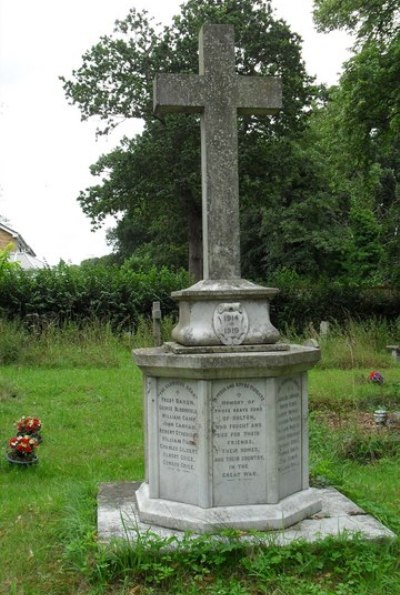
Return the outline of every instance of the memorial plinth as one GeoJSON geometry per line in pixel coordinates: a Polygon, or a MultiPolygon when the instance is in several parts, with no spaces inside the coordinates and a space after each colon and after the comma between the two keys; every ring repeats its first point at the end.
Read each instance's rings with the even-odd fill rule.
{"type": "Polygon", "coordinates": [[[180,344],[188,346],[195,346],[267,344],[274,344],[279,338],[279,332],[271,325],[269,311],[269,301],[279,290],[263,287],[242,279],[232,279],[223,281],[204,280],[187,289],[172,293],[172,297],[179,303],[179,321],[172,334],[173,339],[180,344]]]}

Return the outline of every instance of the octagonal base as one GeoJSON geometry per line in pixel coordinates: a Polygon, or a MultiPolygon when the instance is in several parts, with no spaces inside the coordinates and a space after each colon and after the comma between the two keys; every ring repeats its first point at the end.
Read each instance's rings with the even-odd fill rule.
{"type": "Polygon", "coordinates": [[[149,485],[149,498],[197,506],[204,509],[237,506],[272,505],[308,487],[307,384],[306,371],[319,357],[319,350],[291,345],[289,350],[280,352],[241,353],[175,354],[162,349],[136,350],[135,357],[145,376],[146,442],[146,480],[149,485]]]}
{"type": "Polygon", "coordinates": [[[147,483],[143,483],[136,493],[139,517],[142,522],[153,524],[172,529],[202,533],[216,532],[228,528],[240,530],[279,530],[284,529],[312,515],[321,510],[321,500],[317,490],[310,488],[288,496],[276,504],[236,506],[222,506],[205,509],[193,505],[161,499],[154,499],[149,497],[149,487],[147,483]]]}

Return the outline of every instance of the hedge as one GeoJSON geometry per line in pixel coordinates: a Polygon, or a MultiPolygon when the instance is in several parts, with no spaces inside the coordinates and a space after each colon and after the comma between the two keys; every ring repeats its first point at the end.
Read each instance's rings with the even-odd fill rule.
{"type": "MultiPolygon", "coordinates": [[[[190,286],[189,275],[184,271],[173,272],[165,268],[157,269],[153,267],[146,271],[135,271],[124,265],[120,267],[102,266],[78,266],[61,264],[57,267],[30,272],[15,268],[0,270],[0,316],[9,320],[31,320],[50,321],[60,325],[70,321],[83,325],[86,321],[97,320],[110,323],[115,330],[133,330],[140,316],[150,316],[153,301],[160,301],[163,315],[177,312],[177,307],[170,297],[171,292],[190,286]]],[[[301,333],[311,322],[317,327],[322,319],[341,323],[347,319],[364,320],[370,318],[378,318],[394,321],[400,315],[400,293],[399,289],[362,287],[332,282],[310,283],[297,279],[281,280],[280,292],[271,303],[271,322],[281,330],[287,325],[301,333]]]]}
{"type": "Polygon", "coordinates": [[[274,325],[281,329],[287,325],[297,332],[301,332],[312,323],[317,330],[321,321],[325,320],[341,324],[351,319],[355,321],[362,321],[374,318],[394,322],[400,317],[400,291],[395,288],[354,286],[350,284],[321,282],[306,287],[297,285],[280,287],[280,292],[271,304],[271,319],[274,325]]]}
{"type": "Polygon", "coordinates": [[[0,316],[9,320],[31,320],[50,321],[60,326],[71,321],[82,324],[88,321],[97,320],[110,323],[114,329],[131,330],[136,324],[140,316],[147,315],[151,312],[153,301],[161,301],[163,312],[168,313],[174,310],[175,305],[170,296],[171,292],[189,285],[189,277],[185,271],[173,272],[165,268],[159,270],[152,268],[147,271],[135,271],[123,266],[119,268],[102,266],[82,267],[60,264],[58,267],[27,272],[20,269],[6,270],[0,276],[0,316]]]}

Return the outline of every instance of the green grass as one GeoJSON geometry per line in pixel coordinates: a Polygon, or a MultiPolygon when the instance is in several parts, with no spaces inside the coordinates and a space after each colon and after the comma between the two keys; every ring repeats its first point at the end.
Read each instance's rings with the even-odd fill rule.
{"type": "MultiPolygon", "coordinates": [[[[276,546],[247,548],[231,532],[224,543],[211,547],[207,536],[171,551],[162,550],[165,543],[155,538],[142,539],[136,549],[118,543],[104,549],[96,540],[96,493],[99,482],[143,479],[143,423],[141,374],[131,361],[130,344],[141,346],[150,342],[149,326],[143,321],[136,337],[113,337],[108,330],[91,327],[87,334],[66,328],[61,334],[52,329],[30,347],[26,342],[13,364],[3,365],[0,370],[0,441],[3,446],[14,431],[14,422],[24,414],[42,418],[44,443],[39,447],[40,464],[26,469],[12,468],[1,454],[0,463],[0,593],[22,595],[94,594],[101,593],[139,595],[170,593],[180,594],[249,595],[400,594],[400,544],[398,540],[376,544],[357,539],[329,539],[314,545],[299,543],[283,548],[276,546]]],[[[377,402],[400,408],[400,366],[393,364],[382,346],[366,367],[364,355],[378,333],[374,327],[369,332],[352,326],[359,358],[338,368],[328,338],[323,349],[324,364],[310,372],[310,462],[312,479],[318,485],[334,485],[398,533],[400,529],[400,453],[363,434],[355,422],[359,413],[371,411],[377,402]],[[377,368],[384,374],[385,384],[381,387],[367,383],[368,371],[377,368]],[[362,460],[363,452],[372,448],[382,448],[382,457],[373,462],[362,460]],[[327,415],[332,413],[342,422],[333,429],[327,426],[327,415]],[[350,438],[350,457],[344,452],[343,445],[350,438]]],[[[336,330],[332,340],[338,349],[345,349],[346,333],[336,330]]]]}
{"type": "Polygon", "coordinates": [[[386,345],[390,344],[393,340],[393,333],[398,334],[397,327],[391,328],[387,322],[374,320],[357,323],[351,320],[343,327],[333,325],[328,337],[321,338],[321,348],[324,354],[324,357],[319,365],[322,368],[335,368],[348,369],[356,367],[384,368],[390,366],[391,362],[390,356],[385,349],[386,345]]]}
{"type": "Polygon", "coordinates": [[[76,578],[63,572],[64,545],[59,538],[65,517],[75,496],[90,501],[91,509],[95,510],[96,487],[99,482],[143,477],[142,391],[140,374],[126,350],[124,361],[116,368],[49,369],[14,366],[3,366],[0,377],[0,435],[2,444],[15,433],[14,422],[23,415],[38,415],[43,421],[43,443],[39,448],[40,465],[26,469],[12,468],[2,456],[0,460],[1,508],[0,532],[2,545],[0,581],[5,593],[10,585],[15,585],[16,593],[70,593],[76,578]]]}
{"type": "Polygon", "coordinates": [[[347,409],[358,409],[368,411],[373,411],[381,406],[393,410],[400,409],[400,376],[398,367],[382,369],[385,381],[383,385],[376,385],[368,381],[368,374],[374,368],[359,368],[350,370],[336,369],[323,369],[316,367],[309,376],[310,409],[323,408],[343,412],[347,409]]]}

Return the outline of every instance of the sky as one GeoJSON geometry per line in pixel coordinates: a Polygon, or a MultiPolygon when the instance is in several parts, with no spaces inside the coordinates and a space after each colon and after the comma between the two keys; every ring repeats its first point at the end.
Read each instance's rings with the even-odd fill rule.
{"type": "MultiPolygon", "coordinates": [[[[103,229],[92,233],[89,218],[84,215],[76,199],[81,191],[97,182],[88,170],[101,154],[110,152],[118,143],[123,134],[133,134],[141,130],[140,121],[133,120],[107,138],[95,139],[96,121],[82,123],[78,107],[68,105],[59,76],[71,77],[72,70],[80,67],[82,54],[98,41],[100,36],[111,33],[116,19],[124,19],[130,8],[145,9],[160,22],[168,24],[174,14],[179,13],[180,0],[0,0],[0,215],[7,218],[9,226],[19,232],[38,257],[55,266],[61,260],[78,265],[84,259],[101,256],[111,251],[106,242],[106,229],[113,226],[113,218],[108,218],[103,229]]],[[[292,29],[303,38],[303,56],[309,74],[316,76],[318,82],[330,84],[337,82],[342,64],[349,56],[350,38],[344,33],[317,34],[312,21],[312,0],[272,0],[277,17],[284,18],[292,29]]]]}

